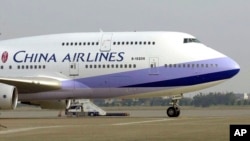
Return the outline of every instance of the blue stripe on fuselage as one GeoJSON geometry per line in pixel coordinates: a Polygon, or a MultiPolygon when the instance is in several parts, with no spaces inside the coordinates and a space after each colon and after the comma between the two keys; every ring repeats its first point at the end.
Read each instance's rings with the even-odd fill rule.
{"type": "Polygon", "coordinates": [[[239,69],[237,69],[233,70],[225,71],[213,73],[200,75],[196,76],[192,76],[183,78],[179,78],[170,80],[166,80],[162,81],[147,83],[134,85],[124,86],[125,87],[166,87],[183,86],[187,86],[199,84],[222,80],[231,78],[232,77],[239,72],[239,69]]]}

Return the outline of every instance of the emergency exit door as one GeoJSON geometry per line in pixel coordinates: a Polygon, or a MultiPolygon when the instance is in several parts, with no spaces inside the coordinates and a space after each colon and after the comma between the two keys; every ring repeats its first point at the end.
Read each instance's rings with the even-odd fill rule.
{"type": "Polygon", "coordinates": [[[69,67],[69,76],[79,76],[79,64],[75,62],[70,62],[69,67]]]}
{"type": "Polygon", "coordinates": [[[101,44],[100,49],[101,52],[109,52],[111,49],[112,37],[112,33],[104,33],[102,36],[101,44]]]}
{"type": "Polygon", "coordinates": [[[151,75],[158,75],[159,73],[159,68],[158,70],[159,64],[159,58],[155,57],[151,57],[150,59],[149,57],[149,68],[150,66],[149,73],[151,75]]]}

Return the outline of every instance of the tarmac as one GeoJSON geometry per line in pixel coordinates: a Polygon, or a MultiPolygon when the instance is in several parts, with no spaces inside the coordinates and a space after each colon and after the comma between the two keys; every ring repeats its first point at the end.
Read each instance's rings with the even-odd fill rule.
{"type": "Polygon", "coordinates": [[[105,108],[106,111],[111,112],[125,112],[130,114],[130,116],[120,117],[104,117],[106,116],[98,117],[68,117],[64,115],[58,118],[59,111],[53,110],[42,110],[38,108],[22,108],[12,111],[0,111],[0,141],[28,141],[32,140],[41,141],[49,140],[62,141],[85,141],[109,141],[117,140],[126,141],[157,140],[167,141],[190,140],[194,141],[198,140],[229,141],[229,128],[230,124],[250,124],[250,107],[219,107],[205,108],[183,107],[182,108],[180,117],[176,118],[168,118],[166,115],[166,107],[127,107],[123,108],[119,107],[111,108],[105,108]]]}

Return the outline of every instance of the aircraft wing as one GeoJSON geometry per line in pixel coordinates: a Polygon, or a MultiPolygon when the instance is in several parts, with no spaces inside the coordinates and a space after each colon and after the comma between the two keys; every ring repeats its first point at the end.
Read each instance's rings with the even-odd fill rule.
{"type": "Polygon", "coordinates": [[[58,80],[53,78],[45,77],[0,77],[0,83],[2,83],[15,86],[18,90],[18,93],[31,93],[44,92],[48,91],[57,90],[61,88],[61,81],[58,80]]]}

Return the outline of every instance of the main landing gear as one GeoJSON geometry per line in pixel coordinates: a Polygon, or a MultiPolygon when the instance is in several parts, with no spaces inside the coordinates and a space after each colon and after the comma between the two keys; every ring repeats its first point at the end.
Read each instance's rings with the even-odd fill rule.
{"type": "Polygon", "coordinates": [[[183,94],[179,95],[177,95],[172,97],[171,103],[169,104],[173,105],[167,109],[166,114],[170,117],[178,117],[180,114],[180,109],[178,105],[179,100],[183,98],[183,94]]]}

